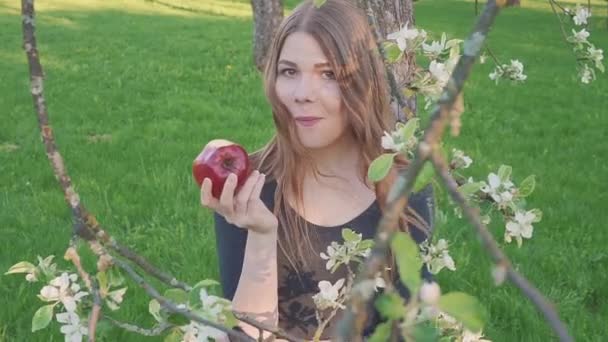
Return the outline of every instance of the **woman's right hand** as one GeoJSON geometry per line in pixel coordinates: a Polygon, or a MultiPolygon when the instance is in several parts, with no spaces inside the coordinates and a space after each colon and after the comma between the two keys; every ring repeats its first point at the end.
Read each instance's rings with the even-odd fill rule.
{"type": "Polygon", "coordinates": [[[224,217],[228,223],[233,224],[241,228],[246,229],[263,234],[276,232],[278,225],[278,221],[276,217],[267,207],[260,197],[265,180],[265,175],[260,173],[258,170],[254,170],[250,175],[238,192],[234,193],[237,185],[237,176],[232,173],[227,178],[219,199],[213,197],[211,192],[212,186],[212,181],[208,178],[204,178],[201,188],[201,205],[209,208],[215,211],[224,217]]]}

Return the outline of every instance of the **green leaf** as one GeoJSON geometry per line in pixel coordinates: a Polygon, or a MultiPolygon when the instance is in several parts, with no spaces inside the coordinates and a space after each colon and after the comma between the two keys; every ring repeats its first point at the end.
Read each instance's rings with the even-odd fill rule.
{"type": "Polygon", "coordinates": [[[371,181],[376,182],[381,180],[386,177],[390,170],[393,165],[395,153],[385,153],[380,156],[373,161],[369,167],[368,172],[368,177],[371,181]]]}
{"type": "Polygon", "coordinates": [[[373,248],[374,244],[374,243],[373,239],[364,239],[366,240],[362,240],[359,244],[359,249],[361,250],[365,250],[369,248],[373,248]]]}
{"type": "Polygon", "coordinates": [[[422,262],[420,257],[420,253],[417,245],[408,234],[401,232],[397,232],[391,241],[391,248],[395,256],[399,275],[402,282],[410,291],[413,297],[416,295],[421,284],[421,274],[422,262]]]}
{"type": "Polygon", "coordinates": [[[413,192],[417,193],[427,186],[432,181],[435,174],[435,170],[430,162],[425,162],[420,172],[417,177],[414,185],[413,192]]]}
{"type": "Polygon", "coordinates": [[[314,0],[314,6],[318,8],[322,6],[324,3],[325,5],[326,0],[314,0]]]}
{"type": "Polygon", "coordinates": [[[183,334],[179,327],[176,327],[171,329],[169,334],[166,336],[165,337],[163,341],[166,342],[179,342],[182,340],[183,334]]]}
{"type": "Polygon", "coordinates": [[[124,278],[120,271],[117,267],[112,267],[107,270],[108,279],[109,287],[113,288],[114,287],[118,287],[124,284],[124,278]]]}
{"type": "Polygon", "coordinates": [[[473,182],[471,183],[466,183],[462,185],[458,188],[458,191],[462,193],[462,195],[466,197],[467,198],[471,198],[471,196],[479,192],[483,184],[484,183],[478,182],[473,182]]]}
{"type": "Polygon", "coordinates": [[[49,304],[51,305],[46,305],[39,308],[35,313],[32,320],[32,332],[40,330],[48,326],[53,316],[53,311],[55,304],[49,304]]]}
{"type": "Polygon", "coordinates": [[[384,322],[377,325],[372,335],[366,340],[369,342],[382,342],[389,341],[390,339],[391,332],[392,326],[392,322],[390,321],[386,321],[388,322],[384,322]]]}
{"type": "Polygon", "coordinates": [[[205,288],[212,286],[219,285],[219,282],[216,281],[211,279],[206,279],[197,283],[192,289],[189,294],[189,300],[188,300],[190,307],[194,308],[201,304],[200,295],[200,291],[205,288]]]}
{"type": "Polygon", "coordinates": [[[195,286],[202,286],[206,287],[211,286],[217,286],[221,284],[217,281],[212,279],[206,279],[197,283],[195,286]]]}
{"type": "Polygon", "coordinates": [[[534,175],[530,175],[520,184],[519,191],[519,195],[522,197],[526,197],[528,196],[534,191],[535,187],[535,177],[534,175]]]}
{"type": "Polygon", "coordinates": [[[36,266],[31,263],[24,261],[22,261],[18,263],[10,267],[10,268],[5,274],[4,272],[5,275],[19,273],[33,273],[36,268],[36,266]]]}
{"type": "Polygon", "coordinates": [[[360,236],[352,230],[348,228],[344,228],[343,230],[342,228],[342,236],[345,242],[357,242],[361,240],[361,236],[360,236]]]}
{"type": "Polygon", "coordinates": [[[485,318],[485,312],[483,308],[476,298],[461,292],[452,292],[441,296],[438,305],[441,310],[454,317],[455,319],[464,324],[466,328],[474,332],[480,331],[483,327],[485,318]]]}
{"type": "Polygon", "coordinates": [[[439,332],[436,327],[428,322],[424,322],[415,326],[413,333],[413,341],[420,342],[433,342],[438,340],[439,336],[439,332]]]}
{"type": "Polygon", "coordinates": [[[382,317],[391,320],[396,320],[400,319],[405,316],[405,312],[406,314],[404,303],[401,297],[397,293],[394,292],[390,293],[383,293],[377,298],[375,302],[375,306],[382,317]]]}
{"type": "Polygon", "coordinates": [[[419,126],[419,119],[417,118],[411,118],[413,119],[409,119],[401,131],[402,135],[403,141],[407,142],[411,138],[413,137],[415,133],[419,126]]]}
{"type": "Polygon", "coordinates": [[[161,305],[160,304],[156,299],[152,299],[149,303],[149,312],[158,322],[162,322],[163,320],[160,314],[161,305]]]}
{"type": "Polygon", "coordinates": [[[389,41],[385,41],[383,44],[383,48],[386,56],[386,61],[389,63],[394,63],[398,61],[402,58],[403,54],[403,53],[399,48],[397,44],[389,41]]]}
{"type": "Polygon", "coordinates": [[[507,165],[502,165],[499,167],[498,174],[499,179],[500,177],[501,182],[505,182],[506,181],[510,178],[512,171],[512,167],[507,165]]]}
{"type": "Polygon", "coordinates": [[[531,222],[535,223],[540,222],[542,219],[543,212],[539,209],[531,209],[533,210],[529,210],[534,213],[535,217],[535,219],[531,222]]]}
{"type": "Polygon", "coordinates": [[[181,314],[177,313],[170,313],[167,319],[168,322],[170,323],[178,326],[185,325],[189,324],[190,320],[181,314]]]}
{"type": "Polygon", "coordinates": [[[100,292],[105,293],[107,293],[109,289],[109,285],[108,278],[106,271],[102,271],[104,272],[98,272],[96,276],[98,281],[99,285],[100,292]]]}
{"type": "Polygon", "coordinates": [[[223,323],[226,326],[230,328],[233,328],[238,325],[239,322],[233,313],[229,308],[228,310],[224,310],[223,313],[226,318],[223,323]]]}
{"type": "Polygon", "coordinates": [[[188,293],[181,289],[172,288],[165,291],[164,296],[176,304],[183,304],[187,302],[188,300],[188,293]]]}

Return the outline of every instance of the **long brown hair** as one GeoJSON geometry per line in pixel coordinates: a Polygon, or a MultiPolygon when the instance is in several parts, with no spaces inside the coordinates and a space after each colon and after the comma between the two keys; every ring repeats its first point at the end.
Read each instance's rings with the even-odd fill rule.
{"type": "MultiPolygon", "coordinates": [[[[275,91],[278,58],[285,40],[292,32],[306,32],[317,40],[329,62],[339,84],[349,123],[348,127],[358,143],[363,163],[360,171],[360,179],[365,182],[370,163],[383,152],[381,141],[384,131],[391,131],[396,121],[390,107],[388,84],[386,80],[385,68],[366,18],[365,14],[349,0],[328,0],[318,9],[310,0],[302,3],[283,21],[277,31],[267,59],[264,75],[265,92],[272,109],[276,132],[266,146],[251,155],[252,165],[277,182],[274,211],[280,223],[279,246],[295,269],[297,264],[306,265],[306,249],[313,252],[307,222],[290,210],[285,193],[293,194],[297,206],[302,203],[303,172],[301,165],[312,165],[314,175],[319,173],[306,150],[299,141],[293,121],[289,112],[279,99],[275,91]]],[[[385,206],[388,189],[397,176],[394,168],[387,178],[375,185],[376,196],[381,209],[385,206]]],[[[407,227],[405,215],[400,225],[403,230],[407,227]]],[[[399,165],[406,166],[408,161],[401,159],[399,165]]]]}

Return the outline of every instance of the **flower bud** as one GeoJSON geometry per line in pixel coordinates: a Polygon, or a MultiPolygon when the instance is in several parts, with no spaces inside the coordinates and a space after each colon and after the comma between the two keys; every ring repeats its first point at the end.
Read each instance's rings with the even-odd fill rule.
{"type": "Polygon", "coordinates": [[[420,298],[422,302],[426,304],[433,305],[437,303],[441,295],[441,290],[439,286],[436,282],[430,282],[432,283],[425,282],[422,286],[420,290],[420,298]]]}

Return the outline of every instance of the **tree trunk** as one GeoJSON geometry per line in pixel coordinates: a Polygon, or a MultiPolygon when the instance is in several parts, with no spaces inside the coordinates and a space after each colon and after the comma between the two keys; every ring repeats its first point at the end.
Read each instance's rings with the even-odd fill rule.
{"type": "Polygon", "coordinates": [[[254,62],[258,70],[263,71],[267,55],[269,50],[275,33],[283,18],[283,7],[282,0],[251,0],[251,2],[253,13],[254,29],[253,36],[253,56],[254,62]]]}
{"type": "MultiPolygon", "coordinates": [[[[413,0],[356,0],[359,7],[366,10],[366,3],[368,3],[375,19],[377,26],[378,33],[384,40],[389,33],[397,31],[407,23],[408,27],[414,26],[414,17],[413,0]]],[[[410,83],[413,76],[413,71],[415,67],[415,61],[414,56],[406,56],[398,63],[394,64],[388,69],[392,71],[394,76],[399,90],[403,89],[406,84],[410,83]]],[[[393,95],[393,110],[399,121],[404,122],[408,119],[416,115],[416,99],[415,95],[409,97],[404,94],[405,106],[400,106],[393,95]]]]}

